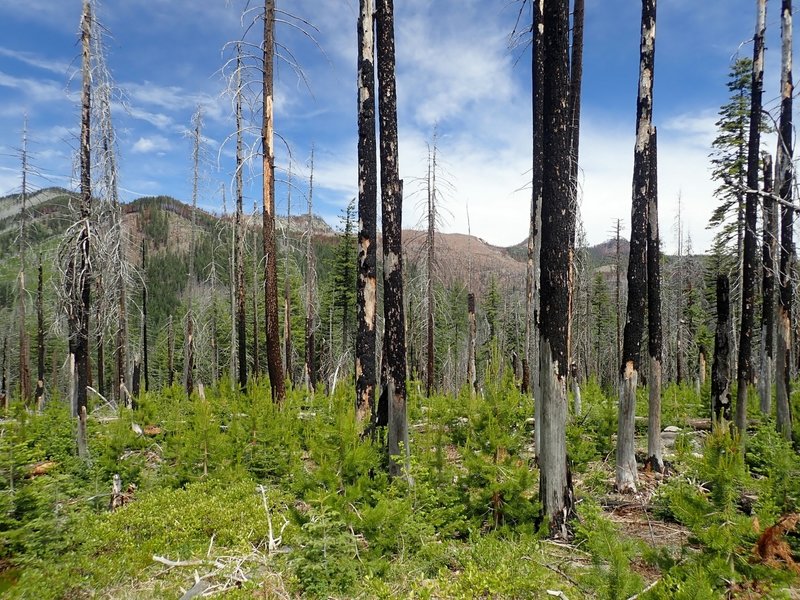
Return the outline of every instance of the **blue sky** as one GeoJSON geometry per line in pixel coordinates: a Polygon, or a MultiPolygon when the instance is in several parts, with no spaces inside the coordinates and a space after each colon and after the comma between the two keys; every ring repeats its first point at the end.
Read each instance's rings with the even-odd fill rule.
{"type": "MultiPolygon", "coordinates": [[[[444,231],[466,232],[468,204],[472,233],[497,245],[511,245],[526,238],[529,203],[530,128],[530,54],[508,46],[520,4],[514,0],[395,0],[401,175],[405,180],[404,227],[420,222],[418,183],[426,168],[426,144],[438,122],[440,157],[452,188],[445,193],[444,231]]],[[[186,134],[194,108],[201,104],[205,115],[203,176],[199,204],[221,213],[221,185],[229,189],[233,167],[233,115],[221,68],[232,55],[224,44],[241,38],[253,15],[241,16],[244,0],[103,0],[98,15],[108,32],[107,61],[121,94],[115,108],[122,198],[129,201],[141,195],[168,194],[188,202],[191,188],[191,143],[186,134]]],[[[659,129],[660,217],[666,250],[675,249],[673,226],[680,196],[683,220],[696,253],[707,249],[712,234],[704,228],[714,205],[707,158],[719,107],[726,99],[726,76],[736,52],[750,56],[755,10],[754,0],[663,0],[659,4],[656,59],[655,122],[659,129]]],[[[356,193],[356,114],[355,73],[357,0],[279,0],[278,4],[319,29],[309,31],[320,47],[290,24],[278,23],[278,41],[298,58],[308,81],[308,88],[285,62],[279,65],[276,87],[276,131],[286,142],[278,142],[277,166],[285,170],[291,149],[298,188],[292,199],[293,212],[300,211],[311,146],[316,147],[314,209],[335,225],[339,212],[356,193]]],[[[77,90],[79,0],[0,0],[0,194],[19,191],[19,149],[23,115],[28,113],[31,159],[48,179],[36,178],[35,184],[74,187],[73,168],[78,119],[77,90]]],[[[587,0],[581,159],[582,216],[590,244],[608,239],[614,218],[629,222],[641,3],[632,0],[587,0]]],[[[779,53],[779,3],[772,1],[768,9],[766,107],[777,108],[779,53]]],[[[258,162],[248,171],[247,206],[260,199],[258,162]]],[[[278,211],[286,211],[285,185],[277,190],[278,211]]],[[[258,25],[245,38],[258,44],[258,25]]]]}

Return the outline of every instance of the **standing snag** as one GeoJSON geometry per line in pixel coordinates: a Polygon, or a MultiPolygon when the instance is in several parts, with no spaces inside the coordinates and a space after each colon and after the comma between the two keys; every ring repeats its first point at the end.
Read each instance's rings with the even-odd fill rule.
{"type": "Polygon", "coordinates": [[[777,337],[776,376],[776,405],[777,427],[787,440],[792,438],[792,419],[790,403],[790,394],[791,360],[793,293],[792,271],[795,260],[793,233],[795,211],[786,204],[793,200],[793,132],[792,115],[793,93],[792,58],[792,0],[783,0],[781,21],[782,43],[781,108],[778,137],[778,150],[776,156],[777,177],[776,188],[783,202],[780,213],[781,229],[777,337]]]}
{"type": "MultiPolygon", "coordinates": [[[[388,429],[387,444],[390,457],[400,454],[402,442],[408,457],[408,432],[406,418],[406,350],[402,263],[402,212],[403,190],[402,182],[399,178],[399,161],[397,118],[393,0],[378,0],[376,17],[377,29],[377,67],[379,96],[380,138],[380,151],[384,276],[384,317],[385,323],[384,346],[386,369],[385,391],[388,397],[388,429]]],[[[395,461],[390,460],[390,471],[396,475],[401,468],[395,461]]]]}
{"type": "Polygon", "coordinates": [[[645,311],[647,303],[647,243],[648,205],[651,193],[651,156],[654,65],[656,13],[656,0],[642,0],[642,14],[636,136],[634,163],[630,251],[629,255],[627,316],[624,329],[623,346],[620,373],[617,450],[616,455],[616,487],[622,493],[636,492],[638,478],[634,444],[636,392],[641,364],[641,340],[643,335],[645,311]]]}
{"type": "Polygon", "coordinates": [[[751,102],[747,162],[747,191],[745,207],[741,309],[741,320],[739,340],[735,421],[741,436],[745,431],[748,388],[752,381],[752,340],[754,321],[755,294],[757,274],[757,247],[756,232],[759,182],[760,132],[762,101],[764,57],[764,36],[766,24],[766,0],[756,0],[757,18],[754,39],[754,52],[751,91],[751,102]]]}
{"type": "Polygon", "coordinates": [[[572,514],[574,501],[566,451],[568,344],[570,298],[570,245],[574,235],[575,221],[574,204],[568,202],[565,210],[563,199],[569,197],[571,187],[570,168],[570,127],[568,59],[569,41],[569,0],[557,0],[544,3],[543,22],[543,55],[544,71],[542,149],[543,155],[541,220],[548,225],[541,231],[541,310],[539,318],[539,371],[541,418],[535,425],[539,433],[540,501],[552,535],[567,537],[567,521],[572,514]]]}
{"type": "Polygon", "coordinates": [[[657,177],[657,134],[654,126],[651,131],[648,199],[647,248],[648,320],[648,345],[650,360],[649,396],[648,411],[648,462],[651,469],[658,472],[663,471],[661,429],[662,340],[660,263],[661,259],[659,227],[657,177]]]}
{"type": "Polygon", "coordinates": [[[374,56],[373,0],[360,0],[358,35],[359,54],[358,59],[358,214],[359,223],[358,246],[357,313],[358,324],[355,359],[356,395],[357,418],[362,421],[371,414],[375,401],[376,373],[376,333],[377,283],[376,267],[377,189],[375,93],[374,84],[375,73],[374,56]]]}
{"type": "Polygon", "coordinates": [[[275,176],[273,91],[274,87],[275,29],[276,0],[265,0],[263,20],[264,31],[263,56],[262,127],[261,131],[262,149],[263,183],[262,193],[263,205],[263,249],[265,257],[265,317],[267,360],[272,399],[275,403],[282,403],[285,398],[285,384],[282,364],[278,312],[277,281],[277,262],[275,232],[275,176]]]}
{"type": "Polygon", "coordinates": [[[731,333],[730,320],[730,296],[728,275],[721,274],[717,276],[716,289],[717,317],[711,387],[712,403],[712,415],[716,425],[722,421],[731,421],[730,356],[730,337],[731,333]]]}

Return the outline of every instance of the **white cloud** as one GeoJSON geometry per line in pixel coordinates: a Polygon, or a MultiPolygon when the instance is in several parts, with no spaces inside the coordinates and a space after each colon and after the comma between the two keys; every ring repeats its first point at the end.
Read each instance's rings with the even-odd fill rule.
{"type": "Polygon", "coordinates": [[[131,151],[135,154],[163,153],[171,149],[171,144],[167,138],[159,135],[148,137],[141,137],[133,144],[131,151]]]}
{"type": "Polygon", "coordinates": [[[64,85],[47,79],[40,79],[17,77],[0,71],[0,87],[12,88],[22,92],[27,100],[34,102],[48,102],[59,101],[67,99],[67,95],[64,85]]]}
{"type": "Polygon", "coordinates": [[[70,68],[70,64],[61,60],[50,58],[46,58],[34,53],[15,50],[0,46],[0,56],[11,58],[30,66],[60,75],[66,75],[70,68]]]}

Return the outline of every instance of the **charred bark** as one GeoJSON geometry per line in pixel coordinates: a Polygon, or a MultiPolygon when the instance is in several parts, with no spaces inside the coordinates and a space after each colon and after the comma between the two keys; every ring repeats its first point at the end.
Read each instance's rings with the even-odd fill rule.
{"type": "MultiPolygon", "coordinates": [[[[149,391],[149,358],[148,335],[148,299],[147,286],[145,282],[142,287],[142,295],[141,299],[142,305],[142,371],[144,383],[144,388],[145,392],[149,391]]],[[[146,242],[143,238],[142,242],[141,253],[142,269],[143,273],[147,273],[147,265],[146,242]]]]}
{"type": "Polygon", "coordinates": [[[777,250],[777,208],[774,200],[770,197],[773,191],[773,166],[772,157],[765,153],[763,159],[763,182],[765,195],[763,199],[762,254],[762,293],[761,336],[761,369],[759,381],[760,408],[763,413],[769,415],[771,411],[771,401],[774,370],[774,353],[775,282],[777,250]]]}
{"type": "Polygon", "coordinates": [[[711,395],[712,399],[712,414],[715,424],[723,420],[730,421],[731,417],[730,358],[730,300],[729,281],[727,275],[720,274],[717,278],[716,289],[717,313],[717,322],[715,338],[714,357],[712,367],[711,395]]]}
{"type": "Polygon", "coordinates": [[[747,164],[747,184],[748,190],[745,206],[745,229],[744,233],[741,318],[737,372],[737,392],[735,418],[737,428],[742,436],[745,434],[746,422],[748,387],[752,382],[752,339],[754,323],[754,311],[757,270],[756,232],[758,201],[759,176],[760,128],[762,116],[762,101],[764,54],[764,35],[766,23],[766,0],[756,0],[757,10],[757,20],[755,32],[747,164]]]}
{"type": "MultiPolygon", "coordinates": [[[[388,396],[389,421],[387,439],[387,447],[390,458],[399,454],[401,442],[405,445],[405,454],[409,453],[406,413],[406,350],[402,264],[402,209],[403,191],[402,182],[399,178],[399,154],[398,143],[393,0],[378,0],[376,8],[378,96],[380,134],[380,152],[384,277],[384,303],[386,367],[387,380],[385,385],[388,396]]],[[[401,465],[390,459],[390,473],[398,475],[401,465]]]]}
{"type": "Polygon", "coordinates": [[[632,493],[636,491],[638,480],[634,441],[636,392],[641,365],[641,341],[644,329],[644,320],[647,301],[647,245],[648,205],[650,197],[652,123],[656,10],[656,0],[642,0],[642,13],[636,139],[634,159],[633,192],[631,222],[631,234],[628,273],[628,295],[620,372],[620,393],[616,463],[616,487],[622,493],[632,493]]]}
{"type": "Polygon", "coordinates": [[[45,390],[44,386],[45,370],[45,334],[43,300],[43,268],[41,255],[40,254],[38,264],[37,302],[36,300],[37,314],[37,382],[35,394],[37,409],[41,411],[44,407],[44,396],[45,390]]]}
{"type": "Polygon", "coordinates": [[[661,258],[659,228],[657,173],[657,134],[654,126],[651,131],[650,150],[650,161],[648,201],[647,244],[648,323],[648,346],[650,361],[648,418],[648,462],[651,469],[658,472],[663,472],[663,463],[661,433],[661,395],[662,373],[662,354],[663,340],[662,335],[660,266],[661,258]]]}
{"type": "Polygon", "coordinates": [[[575,227],[575,205],[568,201],[564,207],[564,198],[569,198],[571,187],[570,153],[571,139],[569,94],[569,0],[557,0],[543,4],[543,55],[544,71],[542,149],[542,218],[539,338],[540,354],[539,368],[541,405],[541,421],[535,423],[540,432],[540,446],[537,450],[540,468],[540,496],[543,512],[552,535],[567,537],[567,522],[573,511],[574,499],[566,452],[566,435],[569,319],[570,299],[570,249],[575,227]]]}
{"type": "Polygon", "coordinates": [[[362,421],[371,414],[375,402],[376,370],[377,254],[377,188],[375,91],[374,38],[374,0],[360,0],[360,12],[358,30],[359,55],[358,60],[358,169],[359,184],[358,205],[359,226],[358,241],[357,317],[356,361],[355,365],[357,418],[362,421]]]}
{"type": "Polygon", "coordinates": [[[471,394],[477,392],[476,359],[476,349],[477,327],[476,310],[475,295],[472,293],[468,293],[467,298],[468,322],[468,331],[467,372],[467,380],[471,394]]]}
{"type": "MultiPolygon", "coordinates": [[[[90,49],[93,20],[90,0],[84,0],[81,25],[82,66],[81,124],[80,145],[80,211],[81,225],[78,240],[79,255],[73,257],[71,264],[73,271],[71,280],[77,289],[79,300],[76,304],[74,317],[70,320],[70,344],[75,363],[76,375],[75,398],[74,403],[78,418],[77,446],[79,457],[88,458],[88,451],[86,426],[87,410],[87,388],[90,376],[89,353],[89,327],[91,296],[90,227],[92,195],[91,186],[91,150],[90,146],[91,126],[91,61],[90,49]]],[[[76,298],[74,293],[69,295],[76,298]]]]}
{"type": "MultiPolygon", "coordinates": [[[[777,427],[787,440],[792,438],[792,417],[790,399],[791,390],[790,386],[791,370],[793,290],[792,267],[795,262],[793,234],[794,210],[782,203],[781,208],[781,231],[777,339],[776,374],[776,405],[777,427]]],[[[783,201],[788,202],[792,201],[793,179],[793,139],[792,109],[793,99],[792,51],[792,0],[782,0],[781,30],[782,34],[781,103],[778,150],[776,157],[776,164],[778,171],[778,191],[783,201]]]]}
{"type": "Polygon", "coordinates": [[[264,9],[263,79],[262,135],[263,167],[263,240],[265,260],[265,318],[267,361],[272,400],[277,403],[282,403],[285,398],[285,384],[282,364],[278,312],[277,283],[277,261],[275,237],[275,178],[273,92],[274,86],[275,26],[276,0],[265,0],[264,9]]]}

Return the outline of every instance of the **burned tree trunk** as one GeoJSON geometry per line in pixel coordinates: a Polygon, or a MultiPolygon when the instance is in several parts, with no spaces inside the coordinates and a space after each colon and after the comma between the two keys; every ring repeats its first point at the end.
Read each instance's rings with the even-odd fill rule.
{"type": "MultiPolygon", "coordinates": [[[[261,373],[259,322],[258,315],[258,292],[259,288],[258,281],[258,268],[259,258],[258,254],[257,234],[254,234],[253,255],[253,267],[252,298],[253,320],[252,340],[253,356],[253,377],[259,377],[261,373]]],[[[257,207],[254,202],[254,215],[257,211],[257,207]]]]}
{"type": "Polygon", "coordinates": [[[426,293],[427,298],[426,307],[427,314],[426,385],[426,394],[429,398],[434,388],[435,364],[434,327],[434,297],[433,274],[435,262],[436,197],[436,176],[437,160],[436,133],[434,139],[432,153],[432,162],[429,166],[428,181],[428,216],[426,270],[427,270],[426,293]]]}
{"type": "Polygon", "coordinates": [[[36,300],[37,314],[37,382],[35,395],[37,410],[41,411],[44,407],[45,350],[45,346],[43,296],[43,272],[42,259],[40,254],[38,264],[37,302],[36,300]]]}
{"type": "MultiPolygon", "coordinates": [[[[794,211],[785,204],[781,204],[781,230],[776,367],[776,403],[777,427],[787,440],[792,438],[792,418],[790,400],[792,309],[793,297],[792,267],[795,263],[793,234],[794,211]]],[[[787,203],[792,202],[793,178],[792,108],[793,100],[792,51],[792,0],[782,0],[781,30],[782,42],[781,111],[780,116],[778,150],[776,155],[777,179],[777,189],[782,200],[787,203]]]]}
{"type": "Polygon", "coordinates": [[[285,398],[285,384],[281,356],[278,310],[277,287],[277,262],[275,236],[275,190],[274,123],[273,106],[275,39],[275,12],[276,0],[265,0],[264,9],[263,82],[262,128],[263,176],[263,242],[265,259],[265,320],[268,370],[273,402],[282,403],[285,398]]]}
{"type": "Polygon", "coordinates": [[[87,388],[90,376],[89,353],[89,326],[91,295],[90,229],[92,195],[91,186],[91,150],[90,146],[91,126],[91,59],[90,48],[93,17],[90,0],[84,0],[81,24],[82,68],[81,123],[80,148],[80,231],[77,238],[77,255],[73,255],[70,262],[71,272],[68,276],[72,289],[68,295],[73,299],[75,305],[70,319],[70,349],[75,361],[76,379],[74,405],[77,411],[78,423],[77,443],[79,457],[88,458],[86,422],[87,418],[87,388]]]}
{"type": "Polygon", "coordinates": [[[657,178],[657,134],[654,126],[651,131],[647,237],[648,329],[648,345],[650,360],[648,417],[648,462],[651,469],[657,472],[663,472],[662,442],[661,437],[661,395],[662,373],[662,345],[661,296],[660,261],[661,257],[660,247],[657,178]]]}
{"type": "Polygon", "coordinates": [[[477,392],[476,359],[476,348],[477,326],[475,297],[474,293],[468,293],[467,298],[468,319],[467,380],[471,394],[477,392]]]}
{"type": "Polygon", "coordinates": [[[543,224],[541,242],[541,309],[539,321],[541,421],[535,424],[540,431],[540,446],[537,450],[540,468],[540,501],[552,535],[567,537],[567,522],[573,511],[574,499],[566,452],[568,345],[570,294],[570,245],[574,235],[575,221],[574,204],[568,202],[565,209],[564,199],[569,197],[571,186],[570,168],[569,51],[569,0],[556,0],[544,4],[543,19],[543,56],[544,70],[542,150],[543,154],[541,219],[543,224]]]}
{"type": "Polygon", "coordinates": [[[285,378],[289,383],[292,383],[292,356],[291,323],[291,298],[290,275],[290,243],[291,221],[291,201],[292,179],[291,162],[290,160],[288,172],[287,201],[287,223],[285,241],[284,274],[284,328],[283,332],[284,340],[284,356],[285,378]]]}
{"type": "Polygon", "coordinates": [[[0,403],[2,404],[3,410],[7,412],[9,407],[8,384],[8,361],[7,350],[8,342],[7,335],[3,335],[2,351],[0,353],[0,403]]]}
{"type": "MultiPolygon", "coordinates": [[[[236,77],[237,85],[235,99],[236,137],[236,171],[235,175],[236,201],[234,224],[234,258],[236,301],[236,350],[238,354],[238,383],[240,391],[245,392],[247,388],[246,305],[246,298],[244,264],[244,238],[243,201],[243,174],[244,164],[243,155],[242,102],[241,47],[237,43],[237,62],[236,77]]],[[[257,293],[254,287],[253,294],[257,293]]]]}
{"type": "Polygon", "coordinates": [[[30,384],[30,367],[29,342],[26,327],[26,306],[27,296],[25,286],[26,254],[27,250],[27,174],[28,168],[27,145],[27,116],[24,123],[21,154],[22,158],[22,180],[19,243],[19,257],[20,265],[18,277],[18,321],[19,343],[19,356],[18,361],[20,394],[21,400],[26,404],[29,400],[31,395],[30,384]]]}
{"type": "MultiPolygon", "coordinates": [[[[145,392],[149,391],[149,359],[148,336],[148,330],[147,326],[148,322],[148,300],[147,285],[146,282],[142,285],[142,294],[141,298],[142,306],[142,371],[144,383],[144,388],[145,392]]],[[[146,242],[143,238],[142,242],[141,253],[142,269],[143,273],[147,273],[147,265],[146,242]]]]}
{"type": "Polygon", "coordinates": [[[174,348],[175,344],[173,318],[171,314],[168,325],[168,336],[167,349],[168,355],[167,359],[168,379],[168,386],[171,387],[174,385],[174,348]]]}
{"type": "Polygon", "coordinates": [[[376,323],[377,301],[376,261],[377,197],[376,130],[374,75],[374,30],[373,26],[374,0],[360,0],[360,10],[358,36],[359,51],[358,64],[358,169],[359,184],[358,205],[359,224],[358,245],[357,313],[358,325],[356,344],[356,396],[357,418],[362,421],[370,416],[375,402],[376,374],[376,323]]]}
{"type": "Polygon", "coordinates": [[[771,411],[771,400],[774,371],[774,337],[775,297],[775,281],[777,250],[777,208],[774,200],[770,197],[773,191],[773,165],[771,156],[765,153],[763,159],[763,178],[765,195],[763,201],[762,252],[762,304],[761,327],[761,371],[759,381],[760,409],[764,414],[769,415],[771,411]]]}
{"type": "MultiPolygon", "coordinates": [[[[402,265],[402,215],[403,187],[399,175],[399,154],[398,143],[393,0],[378,0],[376,13],[377,33],[377,61],[380,134],[380,151],[384,276],[384,305],[385,335],[384,344],[387,362],[385,388],[388,395],[388,429],[387,444],[390,457],[400,454],[400,444],[404,444],[406,456],[409,452],[406,413],[406,349],[402,265]]],[[[390,460],[390,473],[397,474],[401,468],[395,461],[390,460]]]]}
{"type": "Polygon", "coordinates": [[[533,333],[533,328],[537,326],[540,300],[539,295],[539,274],[540,270],[542,173],[543,156],[542,149],[544,84],[543,41],[543,10],[544,0],[534,0],[533,5],[532,46],[532,119],[533,125],[532,138],[531,207],[528,243],[527,247],[525,351],[523,362],[523,393],[533,393],[534,399],[535,419],[541,419],[541,400],[539,392],[539,344],[538,333],[533,333]]]}
{"type": "Polygon", "coordinates": [[[629,256],[627,316],[624,328],[622,358],[620,366],[620,393],[616,463],[616,487],[622,493],[632,493],[636,491],[638,480],[634,441],[636,392],[641,364],[641,343],[647,299],[647,241],[648,205],[650,197],[652,122],[656,10],[656,0],[642,0],[642,14],[636,138],[634,165],[630,252],[629,256]]]}
{"type": "Polygon", "coordinates": [[[313,235],[312,219],[313,215],[313,184],[314,150],[312,146],[311,157],[311,166],[307,206],[306,255],[306,312],[305,335],[305,361],[304,366],[306,389],[313,390],[316,384],[315,343],[314,301],[315,297],[315,268],[312,239],[313,235]]]}
{"type": "Polygon", "coordinates": [[[759,177],[760,127],[762,117],[762,99],[764,56],[764,35],[766,24],[766,0],[757,0],[757,21],[755,31],[747,166],[747,185],[748,189],[745,207],[745,221],[743,262],[741,320],[739,342],[736,409],[735,414],[736,426],[742,436],[745,432],[746,422],[748,388],[752,381],[752,338],[754,323],[754,308],[757,271],[756,232],[758,201],[759,177]]]}
{"type": "Polygon", "coordinates": [[[184,344],[184,366],[183,381],[187,397],[191,397],[194,387],[195,354],[194,350],[194,318],[193,299],[195,283],[195,267],[197,203],[199,172],[199,156],[200,150],[202,118],[199,107],[193,116],[193,175],[192,198],[192,210],[190,240],[188,263],[189,263],[187,288],[188,296],[188,308],[186,316],[184,344]]]}
{"type": "Polygon", "coordinates": [[[714,357],[712,367],[711,395],[712,399],[712,414],[715,424],[722,420],[731,421],[730,359],[730,302],[729,281],[727,275],[720,274],[717,278],[716,289],[717,313],[717,322],[715,338],[714,357]]]}

